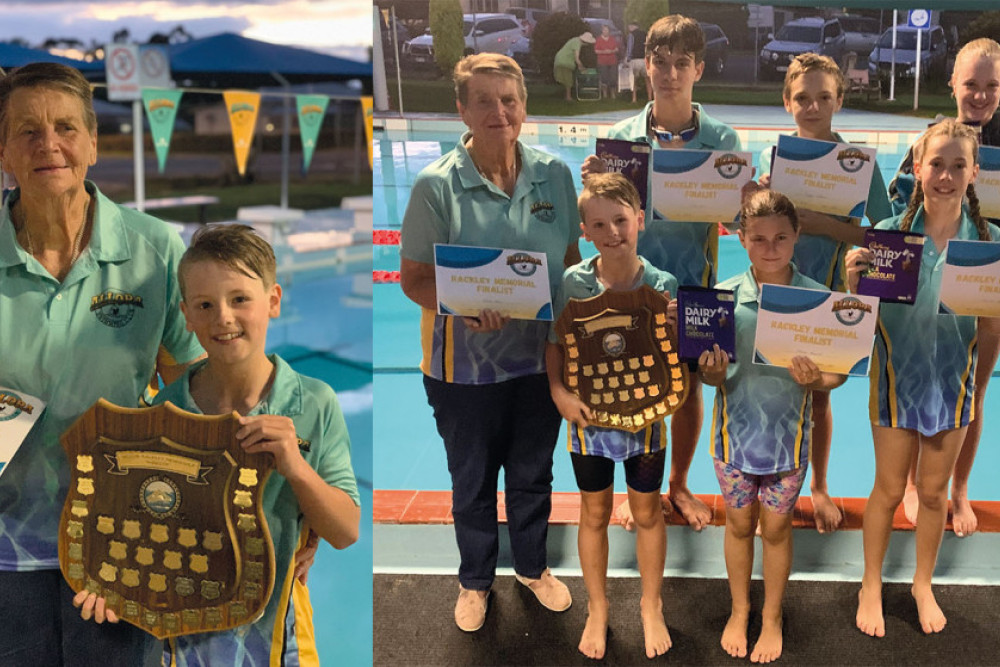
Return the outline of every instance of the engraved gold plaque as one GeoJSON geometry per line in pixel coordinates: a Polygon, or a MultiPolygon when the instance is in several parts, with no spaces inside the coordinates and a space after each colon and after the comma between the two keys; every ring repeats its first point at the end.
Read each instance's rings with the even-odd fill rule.
{"type": "Polygon", "coordinates": [[[635,290],[625,291],[608,290],[597,296],[584,300],[570,299],[555,327],[566,359],[578,356],[579,364],[564,363],[563,383],[592,407],[593,413],[592,425],[636,432],[673,413],[685,401],[688,390],[688,370],[672,351],[676,333],[669,324],[667,316],[668,301],[653,289],[645,285],[635,290]]]}
{"type": "Polygon", "coordinates": [[[100,399],[60,438],[73,474],[60,522],[59,559],[63,574],[73,591],[89,590],[105,598],[106,606],[126,621],[160,638],[227,629],[259,619],[273,590],[275,574],[274,551],[260,499],[273,464],[270,455],[246,453],[234,436],[240,428],[237,415],[205,416],[184,412],[169,403],[149,409],[124,409],[100,399]]]}

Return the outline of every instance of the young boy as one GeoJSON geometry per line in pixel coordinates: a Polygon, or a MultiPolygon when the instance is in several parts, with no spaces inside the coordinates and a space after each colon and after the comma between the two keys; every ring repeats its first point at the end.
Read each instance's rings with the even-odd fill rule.
{"type": "MultiPolygon", "coordinates": [[[[648,30],[645,45],[645,66],[654,97],[640,113],[613,126],[609,134],[610,138],[647,142],[655,148],[683,148],[713,150],[741,150],[739,136],[732,128],[708,116],[699,104],[692,101],[694,83],[700,80],[704,70],[705,36],[698,23],[692,19],[675,14],[658,19],[648,30]]],[[[676,275],[680,285],[711,286],[715,284],[718,249],[718,230],[714,220],[703,223],[667,223],[654,216],[639,239],[638,250],[652,265],[676,275]]],[[[703,422],[703,401],[700,382],[693,373],[688,397],[672,421],[671,432],[672,449],[668,496],[683,517],[695,530],[700,531],[711,519],[711,511],[688,490],[687,477],[703,422]]],[[[584,176],[605,170],[605,165],[595,154],[585,160],[582,170],[584,176]]],[[[631,522],[624,504],[619,515],[629,529],[631,522]]],[[[664,499],[665,512],[670,509],[670,502],[664,499]]]]}
{"type": "MultiPolygon", "coordinates": [[[[570,422],[568,447],[581,497],[581,511],[578,543],[581,566],[589,598],[587,621],[578,647],[581,653],[593,659],[602,659],[605,653],[609,610],[606,588],[608,538],[607,529],[612,509],[615,460],[624,462],[629,498],[637,526],[637,556],[642,585],[640,612],[644,631],[646,656],[651,659],[666,652],[672,644],[663,616],[661,592],[666,546],[666,535],[660,503],[666,448],[665,425],[659,421],[636,433],[586,425],[592,409],[577,395],[568,390],[562,382],[563,354],[553,330],[546,348],[546,364],[552,398],[562,416],[570,422]]],[[[586,179],[579,203],[583,236],[597,247],[599,254],[566,269],[556,305],[557,317],[570,298],[583,299],[598,295],[606,289],[631,290],[646,284],[669,297],[676,292],[677,281],[672,274],[659,270],[636,253],[637,237],[645,222],[637,190],[622,174],[593,174],[586,179]]]]}
{"type": "MultiPolygon", "coordinates": [[[[843,74],[833,58],[812,53],[798,55],[790,64],[784,82],[783,97],[785,109],[793,116],[797,129],[793,136],[843,143],[843,138],[832,130],[833,115],[842,107],[844,90],[843,74]]],[[[860,219],[842,219],[799,207],[798,213],[802,231],[792,259],[801,273],[835,291],[844,291],[846,277],[844,258],[849,247],[863,245],[864,231],[860,226],[860,219]]],[[[842,520],[842,514],[829,495],[826,476],[832,439],[832,416],[828,391],[813,391],[813,429],[812,474],[810,488],[817,529],[820,533],[832,532],[838,528],[842,520]]],[[[867,214],[873,225],[892,214],[885,185],[876,163],[868,195],[867,214]]],[[[761,155],[761,186],[769,187],[772,149],[767,147],[761,155]]]]}
{"type": "Polygon", "coordinates": [[[282,358],[264,353],[268,321],[280,314],[281,288],[276,282],[275,258],[271,247],[248,226],[238,225],[206,227],[196,233],[180,262],[178,273],[188,331],[193,331],[209,356],[156,396],[155,405],[168,401],[189,412],[208,414],[240,413],[241,429],[236,433],[246,451],[272,453],[276,465],[264,490],[263,503],[274,546],[277,573],[274,590],[262,617],[252,624],[225,631],[182,636],[170,640],[165,647],[164,664],[181,666],[296,664],[311,647],[298,644],[300,634],[311,638],[312,628],[296,627],[295,599],[292,595],[294,572],[293,554],[310,529],[339,550],[357,541],[360,515],[359,496],[350,460],[350,440],[334,390],[321,381],[298,374],[282,358]]]}

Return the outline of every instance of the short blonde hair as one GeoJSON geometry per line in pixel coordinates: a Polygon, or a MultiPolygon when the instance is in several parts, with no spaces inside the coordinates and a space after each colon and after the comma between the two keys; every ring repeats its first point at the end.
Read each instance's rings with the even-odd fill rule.
{"type": "Polygon", "coordinates": [[[495,53],[482,53],[469,55],[463,58],[456,64],[453,75],[456,97],[464,106],[467,102],[468,92],[468,82],[475,74],[484,74],[507,77],[516,81],[520,101],[527,102],[527,92],[522,70],[515,60],[507,56],[495,53]]]}
{"type": "Polygon", "coordinates": [[[276,283],[276,260],[272,247],[249,226],[238,224],[228,225],[215,225],[199,228],[192,237],[190,245],[183,255],[178,266],[178,279],[182,294],[182,298],[186,298],[186,285],[185,274],[190,265],[201,261],[214,261],[251,278],[259,278],[267,289],[276,283]]]}
{"type": "Polygon", "coordinates": [[[578,199],[578,208],[581,220],[586,225],[585,205],[592,199],[607,199],[628,206],[638,212],[642,207],[637,189],[623,174],[614,172],[589,174],[583,184],[583,189],[578,199]]]}
{"type": "Polygon", "coordinates": [[[838,98],[843,97],[845,90],[845,81],[843,73],[838,65],[831,57],[810,52],[806,52],[796,56],[790,63],[784,79],[783,96],[786,100],[790,98],[791,86],[796,79],[811,71],[819,71],[834,77],[838,98]]]}

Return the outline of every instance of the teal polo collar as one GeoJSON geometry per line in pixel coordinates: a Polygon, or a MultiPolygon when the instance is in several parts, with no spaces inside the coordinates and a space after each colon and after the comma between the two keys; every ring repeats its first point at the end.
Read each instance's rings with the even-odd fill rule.
{"type": "MultiPolygon", "coordinates": [[[[738,303],[757,303],[759,300],[759,286],[752,272],[752,268],[748,268],[743,275],[738,287],[738,303]]],[[[793,272],[788,285],[794,287],[803,287],[802,275],[793,262],[791,265],[793,272]]]]}
{"type": "MultiPolygon", "coordinates": [[[[86,250],[79,261],[88,261],[88,257],[100,263],[123,261],[130,259],[131,255],[128,238],[125,232],[121,209],[113,202],[101,193],[93,182],[85,181],[87,192],[95,198],[94,225],[86,250]]],[[[11,217],[11,206],[20,198],[20,189],[16,189],[8,196],[0,214],[0,269],[27,263],[27,253],[16,240],[16,234],[11,217]]]]}
{"type": "MultiPolygon", "coordinates": [[[[477,187],[490,187],[479,172],[468,151],[466,144],[472,136],[471,130],[463,134],[456,148],[456,155],[455,162],[459,178],[463,189],[471,189],[477,187]]],[[[517,180],[519,184],[522,179],[527,183],[531,184],[545,180],[544,176],[540,174],[536,161],[529,158],[525,146],[518,139],[517,148],[521,163],[521,170],[517,180]]],[[[515,185],[515,195],[517,186],[515,185]]]]}
{"type": "MultiPolygon", "coordinates": [[[[285,416],[292,418],[303,414],[303,390],[301,376],[292,369],[282,358],[275,354],[271,354],[267,357],[275,366],[274,380],[266,398],[247,415],[252,416],[267,414],[285,416]]],[[[206,358],[190,366],[182,380],[182,394],[185,405],[177,406],[190,411],[199,410],[190,392],[190,380],[207,362],[206,358]]]]}

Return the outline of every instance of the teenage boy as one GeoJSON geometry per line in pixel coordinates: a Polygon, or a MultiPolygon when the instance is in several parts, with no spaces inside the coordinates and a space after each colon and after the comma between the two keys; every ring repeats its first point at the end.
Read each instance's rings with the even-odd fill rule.
{"type": "MultiPolygon", "coordinates": [[[[649,29],[645,43],[645,67],[654,97],[640,113],[613,126],[608,137],[649,143],[653,148],[670,149],[741,150],[741,142],[732,128],[710,117],[692,98],[694,83],[700,80],[704,70],[705,36],[698,23],[692,19],[675,14],[658,19],[649,29]]],[[[676,276],[680,285],[711,286],[715,285],[718,250],[718,227],[715,221],[700,223],[667,222],[658,218],[647,203],[650,218],[638,242],[638,252],[653,265],[676,276]]],[[[691,527],[699,532],[711,519],[712,513],[687,487],[687,477],[703,422],[703,402],[700,379],[692,372],[688,398],[671,419],[671,462],[668,486],[669,501],[664,497],[664,511],[670,511],[670,500],[691,527]]],[[[603,161],[593,154],[584,161],[582,175],[606,170],[603,161]]],[[[633,526],[628,505],[621,505],[617,516],[629,530],[633,526]]]]}

